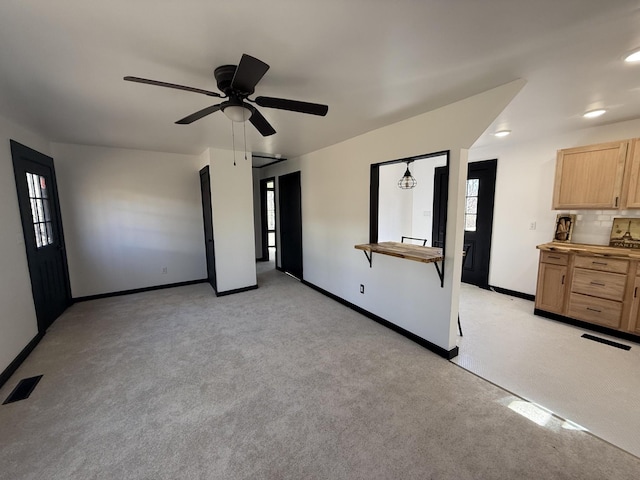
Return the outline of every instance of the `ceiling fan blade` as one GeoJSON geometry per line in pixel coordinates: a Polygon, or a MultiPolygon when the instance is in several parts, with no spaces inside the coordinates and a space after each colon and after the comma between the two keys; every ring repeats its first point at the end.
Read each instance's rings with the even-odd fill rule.
{"type": "Polygon", "coordinates": [[[254,107],[250,105],[246,104],[244,105],[251,110],[252,114],[249,120],[259,132],[263,136],[268,136],[272,135],[276,133],[275,129],[271,126],[264,116],[254,107]]]}
{"type": "Polygon", "coordinates": [[[244,93],[248,95],[253,93],[256,85],[262,78],[269,68],[269,65],[256,58],[246,54],[243,54],[237,68],[231,83],[231,87],[236,91],[244,93]]]}
{"type": "Polygon", "coordinates": [[[137,77],[131,76],[126,76],[122,79],[128,81],[158,86],[171,88],[203,94],[208,96],[212,96],[216,97],[223,98],[223,96],[216,92],[171,83],[159,81],[137,77]]]}
{"type": "Polygon", "coordinates": [[[259,96],[255,99],[255,103],[262,107],[273,108],[321,116],[325,116],[328,111],[328,106],[320,104],[270,97],[259,96]]]}
{"type": "Polygon", "coordinates": [[[182,119],[175,122],[177,124],[189,124],[204,117],[221,109],[222,104],[218,104],[206,108],[192,114],[182,119]]]}

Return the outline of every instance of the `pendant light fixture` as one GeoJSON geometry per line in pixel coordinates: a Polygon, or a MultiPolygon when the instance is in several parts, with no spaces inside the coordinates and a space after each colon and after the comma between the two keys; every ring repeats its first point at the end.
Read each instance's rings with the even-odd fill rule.
{"type": "Polygon", "coordinates": [[[398,181],[398,187],[401,189],[410,189],[414,188],[417,184],[416,180],[411,174],[409,169],[409,165],[410,161],[406,161],[407,167],[403,177],[398,181]]]}

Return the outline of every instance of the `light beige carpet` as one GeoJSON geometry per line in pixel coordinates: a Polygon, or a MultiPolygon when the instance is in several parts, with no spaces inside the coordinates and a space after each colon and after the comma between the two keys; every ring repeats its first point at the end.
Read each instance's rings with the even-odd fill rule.
{"type": "Polygon", "coordinates": [[[508,408],[516,398],[391,331],[304,286],[292,278],[272,270],[259,274],[260,289],[217,299],[207,284],[203,284],[75,304],[55,323],[37,348],[0,392],[3,400],[21,377],[45,374],[29,399],[0,407],[0,478],[5,479],[275,479],[637,479],[640,471],[640,460],[582,431],[541,427],[508,408]]]}

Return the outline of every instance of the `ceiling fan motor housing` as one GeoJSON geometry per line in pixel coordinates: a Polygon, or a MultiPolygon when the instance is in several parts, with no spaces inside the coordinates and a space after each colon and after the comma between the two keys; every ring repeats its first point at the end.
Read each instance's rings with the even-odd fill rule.
{"type": "Polygon", "coordinates": [[[252,94],[254,90],[247,92],[239,92],[232,89],[231,85],[237,69],[237,65],[225,65],[217,67],[214,71],[214,76],[216,80],[218,89],[230,97],[235,96],[246,97],[252,94]]]}

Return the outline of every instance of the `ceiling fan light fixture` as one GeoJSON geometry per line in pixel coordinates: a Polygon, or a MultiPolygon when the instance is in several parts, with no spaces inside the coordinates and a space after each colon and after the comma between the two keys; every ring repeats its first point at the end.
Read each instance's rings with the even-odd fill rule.
{"type": "Polygon", "coordinates": [[[235,105],[229,105],[223,109],[223,113],[231,120],[234,122],[244,122],[250,118],[252,114],[251,110],[243,106],[235,105]]]}
{"type": "Polygon", "coordinates": [[[398,187],[401,189],[412,189],[416,187],[417,183],[416,179],[412,176],[408,166],[410,162],[406,162],[407,164],[407,168],[402,178],[398,182],[398,187]]]}
{"type": "Polygon", "coordinates": [[[584,118],[595,118],[600,116],[607,112],[606,111],[605,109],[595,109],[585,112],[583,115],[584,118]]]}

